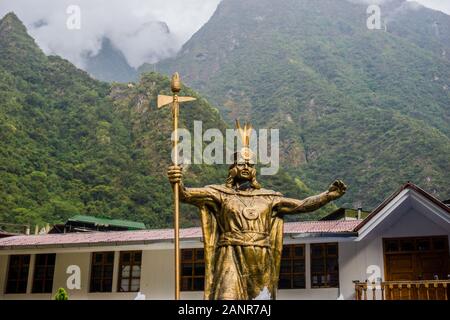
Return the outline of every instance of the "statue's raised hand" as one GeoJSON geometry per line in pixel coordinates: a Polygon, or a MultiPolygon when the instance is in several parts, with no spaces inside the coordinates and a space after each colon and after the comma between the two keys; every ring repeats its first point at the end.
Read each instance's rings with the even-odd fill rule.
{"type": "Polygon", "coordinates": [[[347,188],[343,181],[339,180],[335,180],[330,186],[328,190],[328,197],[329,197],[334,200],[335,199],[339,198],[345,194],[347,188]]]}
{"type": "Polygon", "coordinates": [[[182,178],[182,168],[179,166],[170,166],[168,169],[167,173],[170,183],[174,184],[176,183],[180,183],[182,178]]]}

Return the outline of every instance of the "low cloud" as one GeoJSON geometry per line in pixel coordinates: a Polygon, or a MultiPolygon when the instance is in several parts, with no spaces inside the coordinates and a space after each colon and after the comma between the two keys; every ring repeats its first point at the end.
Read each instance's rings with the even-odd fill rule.
{"type": "Polygon", "coordinates": [[[125,2],[121,0],[2,0],[0,4],[0,16],[10,11],[15,12],[28,28],[29,32],[47,54],[58,54],[83,68],[85,56],[94,56],[100,51],[103,37],[109,38],[114,46],[122,52],[131,66],[138,67],[145,62],[155,62],[160,59],[173,55],[213,14],[220,0],[129,0],[125,2]],[[67,28],[67,21],[70,16],[67,12],[67,8],[74,5],[80,8],[81,26],[80,30],[67,28]]]}
{"type": "MultiPolygon", "coordinates": [[[[449,15],[450,15],[450,1],[446,0],[414,0],[416,2],[420,3],[421,4],[426,7],[441,11],[449,15]]],[[[413,0],[407,0],[410,1],[414,1],[413,0]]]]}
{"type": "MultiPolygon", "coordinates": [[[[66,0],[0,0],[0,16],[10,11],[14,11],[24,23],[46,54],[57,54],[69,60],[78,66],[83,68],[86,56],[95,56],[101,48],[102,40],[105,36],[110,39],[113,46],[122,52],[130,65],[136,68],[146,61],[152,63],[175,54],[188,39],[211,17],[221,0],[66,0]],[[67,8],[72,5],[79,6],[81,13],[81,30],[69,30],[66,25],[68,17],[67,8]]],[[[450,1],[438,0],[415,0],[423,5],[450,14],[450,1]]],[[[379,4],[395,0],[347,0],[354,2],[369,4],[379,4]]]]}
{"type": "MultiPolygon", "coordinates": [[[[446,0],[403,0],[411,3],[409,7],[411,9],[418,9],[421,5],[431,9],[438,10],[450,15],[450,1],[446,0]],[[418,4],[420,5],[415,5],[414,3],[418,4]]],[[[346,0],[354,3],[361,3],[369,5],[378,5],[385,4],[391,2],[399,0],[346,0]]]]}

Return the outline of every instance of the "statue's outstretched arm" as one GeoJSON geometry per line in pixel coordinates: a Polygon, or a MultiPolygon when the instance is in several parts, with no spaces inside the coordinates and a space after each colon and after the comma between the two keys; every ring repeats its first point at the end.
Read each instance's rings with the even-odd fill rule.
{"type": "Polygon", "coordinates": [[[198,206],[208,205],[213,206],[217,206],[220,202],[220,194],[216,190],[207,187],[203,188],[186,188],[183,183],[182,178],[182,168],[177,166],[171,166],[168,170],[168,177],[171,184],[178,183],[179,185],[179,195],[180,201],[198,206]]]}
{"type": "Polygon", "coordinates": [[[320,194],[306,198],[307,199],[302,200],[280,197],[274,204],[274,210],[279,214],[302,213],[314,211],[318,209],[328,203],[342,196],[346,192],[346,187],[344,183],[340,180],[336,180],[329,188],[328,190],[320,194]]]}
{"type": "Polygon", "coordinates": [[[276,212],[279,214],[289,214],[302,213],[314,211],[318,209],[333,200],[328,196],[328,192],[325,192],[318,195],[312,196],[302,200],[287,198],[280,198],[277,202],[275,206],[276,212]]]}
{"type": "Polygon", "coordinates": [[[220,201],[220,196],[217,191],[210,188],[186,188],[181,181],[179,191],[180,201],[198,206],[207,205],[217,205],[220,201]]]}

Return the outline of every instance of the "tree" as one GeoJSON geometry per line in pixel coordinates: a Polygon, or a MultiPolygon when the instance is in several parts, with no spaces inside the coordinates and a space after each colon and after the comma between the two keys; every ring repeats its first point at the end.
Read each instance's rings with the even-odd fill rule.
{"type": "Polygon", "coordinates": [[[57,292],[54,297],[54,300],[68,300],[69,297],[65,289],[63,288],[59,288],[57,292]]]}

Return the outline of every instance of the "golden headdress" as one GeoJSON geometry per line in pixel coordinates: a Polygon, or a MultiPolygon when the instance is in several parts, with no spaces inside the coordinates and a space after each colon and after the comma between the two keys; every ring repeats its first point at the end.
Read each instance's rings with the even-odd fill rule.
{"type": "Polygon", "coordinates": [[[252,127],[250,123],[246,122],[242,128],[238,120],[236,118],[236,130],[238,130],[241,139],[242,145],[242,147],[240,151],[235,153],[234,160],[236,163],[241,162],[241,161],[255,163],[254,158],[255,154],[251,151],[250,146],[250,139],[252,131],[252,127]]]}

